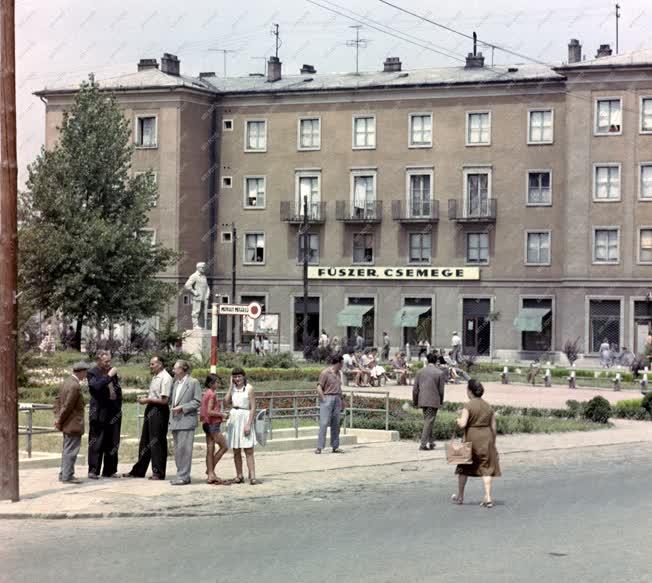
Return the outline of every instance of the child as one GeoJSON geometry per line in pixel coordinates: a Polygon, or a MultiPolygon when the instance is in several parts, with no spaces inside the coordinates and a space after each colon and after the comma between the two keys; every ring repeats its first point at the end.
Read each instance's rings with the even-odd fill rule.
{"type": "Polygon", "coordinates": [[[228,450],[226,440],[220,429],[220,425],[226,416],[221,411],[220,403],[215,393],[218,377],[214,374],[209,374],[206,379],[205,384],[206,389],[203,395],[200,410],[200,420],[206,436],[206,444],[207,448],[206,457],[206,465],[207,483],[212,484],[218,484],[222,482],[215,473],[215,468],[218,462],[228,450]],[[219,445],[219,450],[215,454],[215,444],[219,445]]]}

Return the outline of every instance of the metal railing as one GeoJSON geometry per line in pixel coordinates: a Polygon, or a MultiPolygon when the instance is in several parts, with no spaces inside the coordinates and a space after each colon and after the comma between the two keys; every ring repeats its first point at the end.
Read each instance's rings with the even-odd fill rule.
{"type": "MultiPolygon", "coordinates": [[[[291,223],[302,223],[304,219],[304,214],[303,205],[295,201],[281,201],[280,210],[280,217],[281,221],[291,223]]],[[[308,204],[308,222],[312,224],[325,222],[326,218],[326,202],[314,202],[308,204]]]]}
{"type": "Polygon", "coordinates": [[[338,200],[336,203],[336,220],[351,223],[378,223],[382,221],[383,213],[383,206],[382,201],[360,201],[360,202],[345,200],[338,200]]]}
{"type": "Polygon", "coordinates": [[[28,458],[31,458],[32,454],[32,436],[45,434],[58,433],[58,430],[53,427],[39,427],[33,425],[33,415],[34,411],[43,410],[53,410],[53,405],[49,404],[19,403],[19,413],[23,413],[27,415],[27,425],[22,426],[18,425],[18,436],[26,436],[26,449],[28,458]]]}
{"type": "Polygon", "coordinates": [[[495,222],[497,214],[497,203],[495,198],[475,201],[466,201],[462,199],[450,199],[448,202],[449,219],[453,221],[462,222],[495,222]]]}
{"type": "Polygon", "coordinates": [[[416,200],[409,204],[403,200],[396,200],[392,201],[392,219],[404,223],[431,223],[439,221],[439,201],[434,199],[427,199],[417,202],[416,200]]]}

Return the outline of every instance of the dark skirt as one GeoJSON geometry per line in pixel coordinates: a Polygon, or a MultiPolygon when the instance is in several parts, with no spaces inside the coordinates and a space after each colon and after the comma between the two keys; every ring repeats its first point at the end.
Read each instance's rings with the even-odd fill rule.
{"type": "Polygon", "coordinates": [[[456,469],[456,474],[477,477],[489,476],[496,477],[501,476],[499,457],[495,444],[493,433],[490,427],[470,427],[466,429],[464,441],[470,441],[472,444],[472,454],[473,464],[458,465],[456,469]]]}

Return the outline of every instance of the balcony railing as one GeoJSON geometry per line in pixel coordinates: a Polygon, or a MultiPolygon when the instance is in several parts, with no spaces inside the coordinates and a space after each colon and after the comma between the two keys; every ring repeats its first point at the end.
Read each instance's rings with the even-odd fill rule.
{"type": "Polygon", "coordinates": [[[349,200],[341,200],[336,202],[336,220],[348,223],[378,223],[382,221],[382,201],[362,202],[353,202],[349,200]]]}
{"type": "MultiPolygon", "coordinates": [[[[281,201],[280,212],[281,221],[296,224],[302,223],[304,219],[304,210],[303,205],[295,201],[281,201]]],[[[326,219],[326,202],[315,202],[313,203],[308,203],[308,222],[312,224],[324,223],[326,219]]]]}
{"type": "Polygon", "coordinates": [[[472,201],[460,199],[450,199],[448,202],[448,212],[450,220],[462,223],[490,223],[496,221],[497,208],[496,199],[491,199],[476,201],[472,201]]]}
{"type": "Polygon", "coordinates": [[[393,219],[402,223],[433,223],[439,221],[439,200],[430,199],[430,200],[415,202],[407,202],[403,200],[396,200],[392,201],[392,215],[393,219]]]}

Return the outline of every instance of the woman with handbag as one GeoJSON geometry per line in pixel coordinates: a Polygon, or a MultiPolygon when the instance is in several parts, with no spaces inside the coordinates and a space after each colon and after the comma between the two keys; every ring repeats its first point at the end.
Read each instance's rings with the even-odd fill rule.
{"type": "Polygon", "coordinates": [[[227,446],[233,450],[236,475],[234,483],[239,484],[244,483],[242,453],[242,449],[244,449],[248,471],[249,483],[254,486],[260,483],[255,477],[254,446],[256,441],[254,423],[256,415],[256,406],[253,386],[247,383],[245,372],[242,368],[237,367],[232,370],[232,380],[231,385],[224,399],[224,406],[231,406],[227,428],[227,446]]]}
{"type": "Polygon", "coordinates": [[[457,425],[464,430],[464,442],[470,442],[472,447],[472,458],[470,464],[458,464],[456,471],[458,478],[458,493],[451,496],[454,504],[463,504],[464,492],[468,476],[482,477],[484,489],[484,497],[481,506],[488,508],[492,508],[494,504],[491,496],[492,478],[501,476],[498,453],[496,447],[496,421],[495,414],[492,408],[482,397],[484,393],[484,386],[478,381],[470,378],[467,388],[467,393],[469,400],[465,405],[460,416],[457,420],[457,425]]]}

